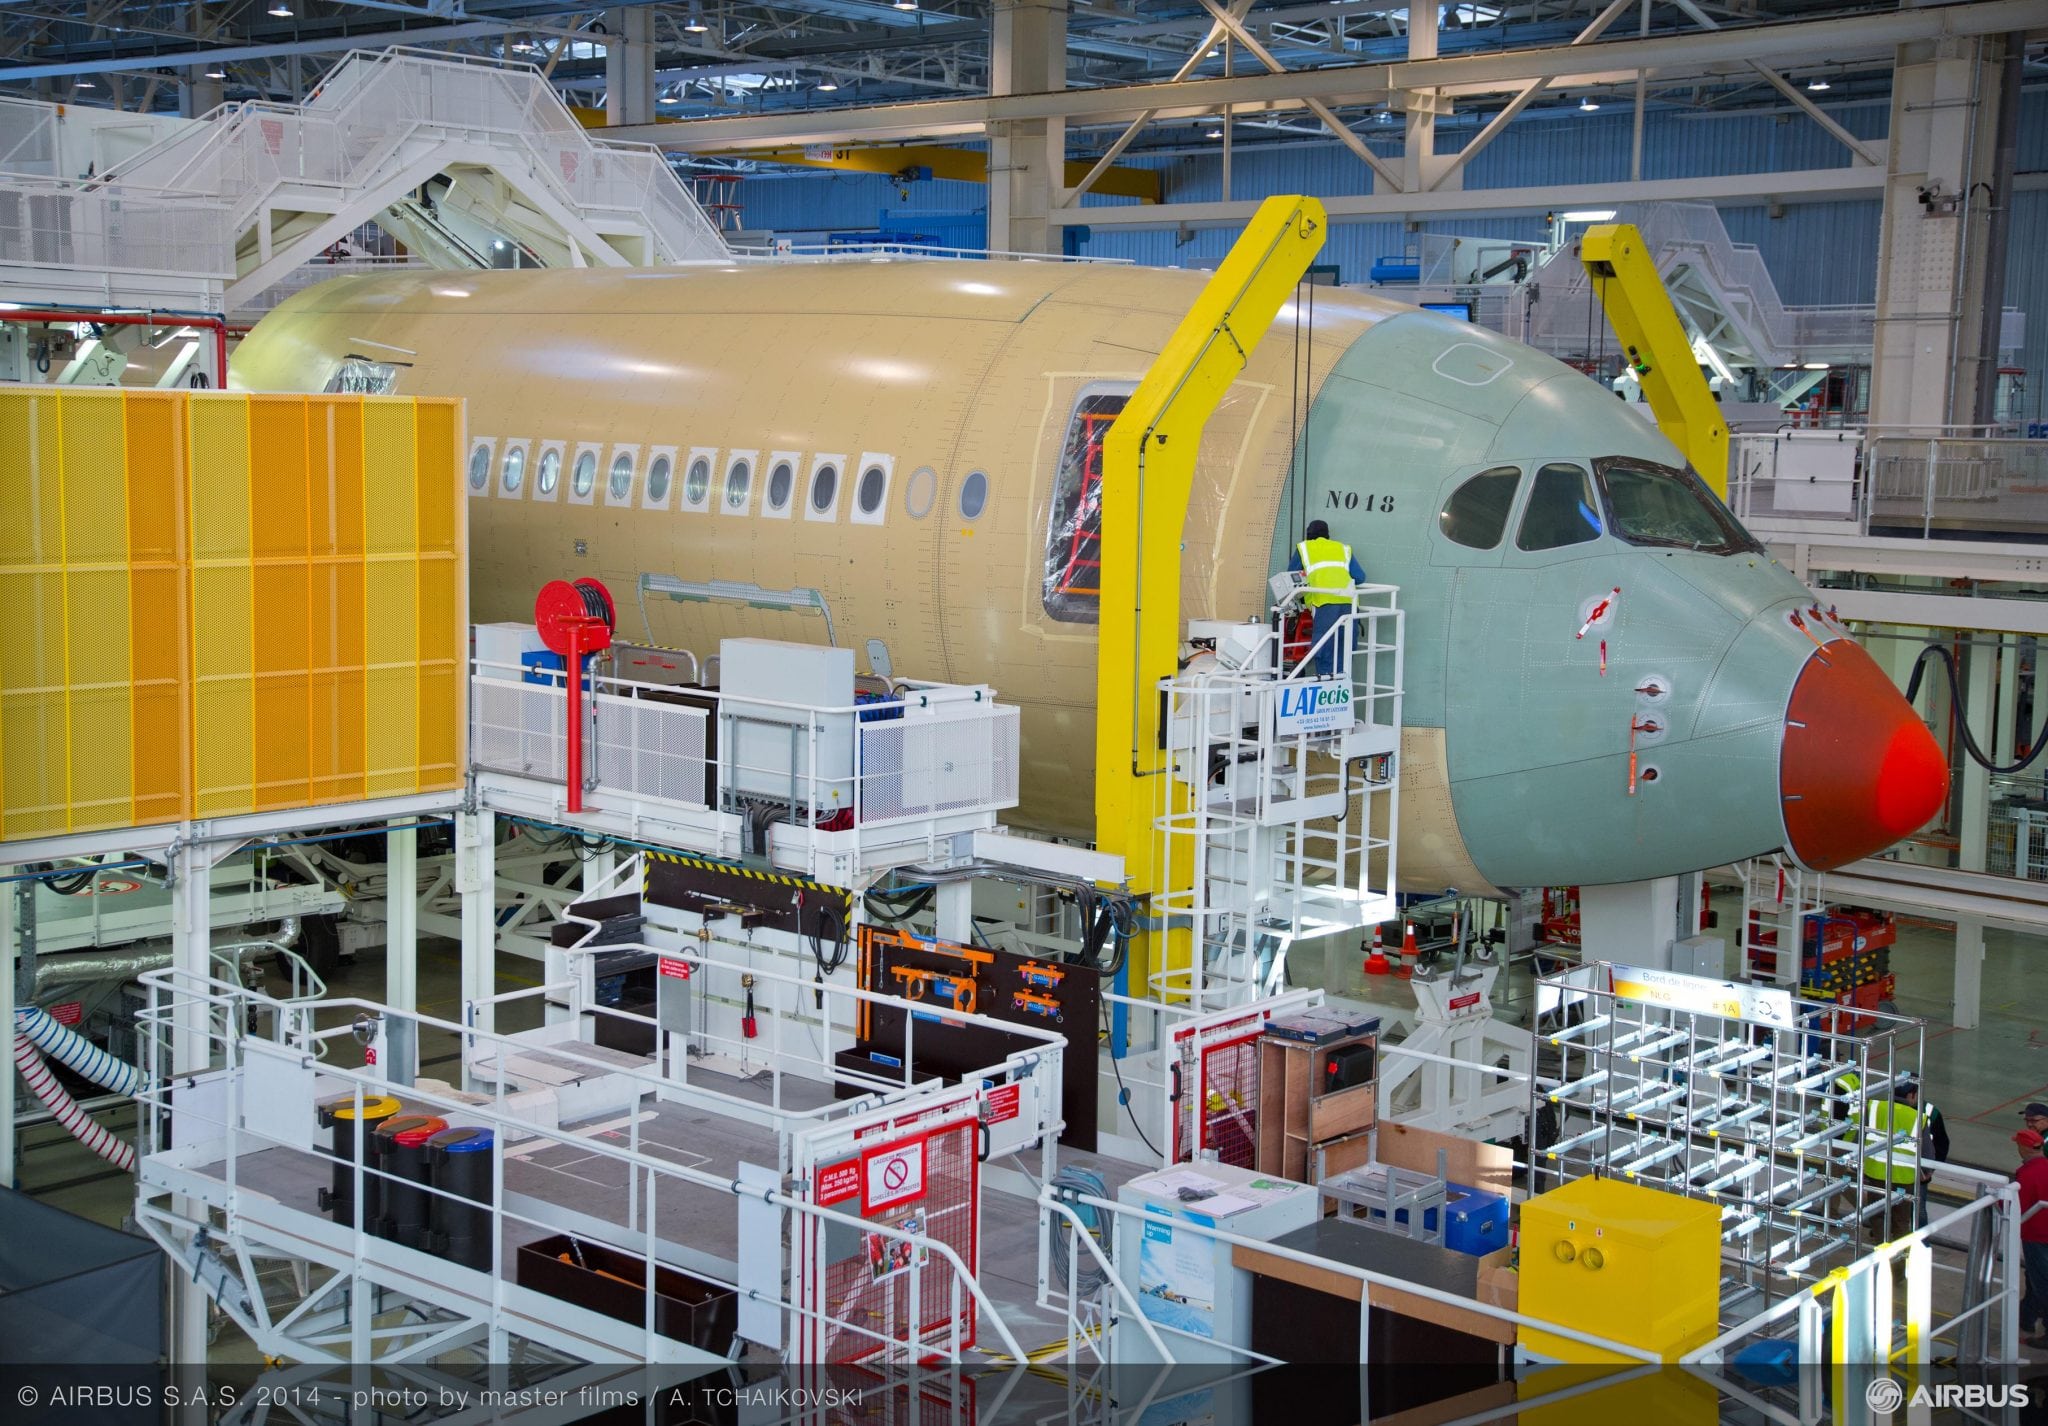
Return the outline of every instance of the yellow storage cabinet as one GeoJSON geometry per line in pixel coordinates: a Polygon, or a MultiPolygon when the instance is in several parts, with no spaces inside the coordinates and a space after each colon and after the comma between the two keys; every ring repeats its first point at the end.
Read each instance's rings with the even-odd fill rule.
{"type": "MultiPolygon", "coordinates": [[[[1713,1338],[1718,1330],[1720,1270],[1720,1209],[1715,1205],[1632,1183],[1586,1177],[1525,1202],[1520,1215],[1520,1309],[1521,1313],[1651,1352],[1667,1363],[1713,1338]]],[[[1526,1326],[1519,1329],[1518,1346],[1533,1357],[1571,1363],[1623,1362],[1627,1358],[1526,1326]]]]}

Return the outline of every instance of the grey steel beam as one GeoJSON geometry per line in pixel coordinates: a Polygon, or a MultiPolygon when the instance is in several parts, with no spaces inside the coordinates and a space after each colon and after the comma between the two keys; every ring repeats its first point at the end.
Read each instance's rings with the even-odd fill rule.
{"type": "Polygon", "coordinates": [[[1749,74],[1751,56],[1762,51],[1781,63],[1808,56],[1842,60],[1889,56],[1901,43],[2048,28],[2048,0],[1981,0],[1965,3],[1740,28],[1608,40],[1594,45],[1569,45],[1298,71],[972,99],[938,100],[702,120],[620,131],[616,135],[679,149],[732,149],[851,139],[921,138],[981,132],[989,123],[1058,118],[1069,120],[1127,120],[1151,109],[1158,118],[1195,117],[1233,110],[1298,109],[1311,97],[1334,105],[1382,101],[1392,91],[1435,90],[1455,94],[1504,92],[1541,79],[1572,86],[1631,82],[1648,69],[1661,84],[1686,75],[1749,74]]]}

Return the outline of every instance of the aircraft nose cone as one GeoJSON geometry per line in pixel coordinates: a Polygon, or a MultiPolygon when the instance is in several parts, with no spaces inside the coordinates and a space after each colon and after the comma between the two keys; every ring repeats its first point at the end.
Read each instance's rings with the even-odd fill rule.
{"type": "Polygon", "coordinates": [[[1790,848],[1802,864],[1820,870],[1836,868],[1882,850],[1925,825],[1943,806],[1948,790],[1948,768],[1938,744],[1887,676],[1859,645],[1837,638],[1808,660],[1795,683],[1788,705],[1780,772],[1783,815],[1790,848]]]}

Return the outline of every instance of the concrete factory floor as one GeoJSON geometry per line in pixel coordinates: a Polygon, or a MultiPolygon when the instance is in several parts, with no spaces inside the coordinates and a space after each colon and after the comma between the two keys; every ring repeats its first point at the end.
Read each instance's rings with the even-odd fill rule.
{"type": "MultiPolygon", "coordinates": [[[[2019,1124],[2019,1108],[2031,1099],[2048,1100],[2048,1017],[2029,996],[2029,974],[2044,949],[2031,938],[1995,930],[1986,931],[1982,1025],[1961,1031],[1950,1025],[1953,937],[1947,926],[1902,925],[1891,963],[1898,978],[1900,1011],[1929,1021],[1926,1054],[1928,1097],[1947,1116],[1956,1161],[2003,1172],[2015,1163],[2010,1137],[2019,1124]]],[[[23,1130],[20,1187],[96,1221],[119,1225],[132,1206],[132,1180],[112,1171],[52,1124],[23,1130]]],[[[419,951],[420,1009],[450,1021],[460,1017],[459,947],[454,942],[424,938],[419,951]]],[[[1347,948],[1331,957],[1339,972],[1336,992],[1400,1004],[1410,995],[1404,984],[1381,977],[1367,984],[1358,954],[1347,948]]],[[[382,956],[372,954],[345,965],[329,982],[336,995],[382,999],[385,983],[382,956]]],[[[1518,966],[1502,982],[1495,1009],[1503,1019],[1521,1021],[1531,998],[1532,976],[1518,966]]],[[[430,1037],[422,1049],[424,1074],[454,1074],[456,1053],[452,1035],[430,1037]]],[[[500,992],[535,986],[539,965],[507,955],[501,958],[497,986],[500,992]]],[[[254,1360],[253,1347],[229,1324],[213,1350],[216,1360],[254,1360]]],[[[498,1028],[512,1031],[538,1022],[537,1000],[500,1007],[498,1028]]],[[[1296,983],[1312,983],[1326,962],[1320,947],[1309,947],[1296,958],[1296,983]]],[[[118,1110],[102,1116],[119,1133],[132,1129],[132,1111],[118,1110]]],[[[360,1052],[350,1039],[334,1041],[335,1060],[360,1052]]],[[[342,1023],[347,1016],[335,1011],[322,1025],[342,1023]]]]}

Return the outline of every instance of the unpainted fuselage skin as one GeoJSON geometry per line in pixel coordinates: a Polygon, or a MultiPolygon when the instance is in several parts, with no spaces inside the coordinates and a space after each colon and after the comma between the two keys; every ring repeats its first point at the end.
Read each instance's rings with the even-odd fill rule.
{"type": "MultiPolygon", "coordinates": [[[[435,274],[340,279],[294,298],[261,323],[236,355],[235,383],[253,391],[320,391],[349,354],[403,365],[397,391],[467,397],[470,440],[488,445],[488,480],[468,500],[474,620],[525,620],[546,580],[592,574],[617,593],[625,637],[644,634],[633,595],[642,572],[822,591],[840,644],[883,640],[897,673],[991,684],[1023,710],[1022,823],[1082,836],[1091,828],[1095,628],[1049,617],[1046,596],[1055,479],[1076,401],[1092,387],[1137,382],[1200,290],[1204,274],[1101,266],[931,261],[762,267],[435,274]],[[842,472],[829,510],[812,509],[809,480],[820,463],[842,472]],[[883,466],[887,491],[872,515],[859,510],[859,473],[883,466]],[[712,475],[702,508],[688,508],[688,467],[702,451],[712,475]],[[560,444],[560,475],[549,499],[535,490],[546,445],[560,444]],[[651,501],[647,473],[657,451],[674,459],[670,489],[651,501]],[[986,474],[987,505],[970,519],[959,497],[972,472],[986,474]],[[783,509],[768,500],[770,471],[787,460],[796,474],[783,509]],[[524,444],[526,469],[516,492],[501,479],[509,443],[524,444]],[[630,492],[614,500],[605,479],[619,453],[631,457],[630,492]],[[571,473],[585,448],[596,452],[594,489],[579,497],[571,473]],[[743,493],[728,485],[736,459],[750,468],[743,493]]],[[[1488,888],[1648,879],[1776,850],[1787,842],[1780,765],[1788,698],[1820,641],[1786,616],[1813,603],[1803,586],[1763,554],[1639,548],[1612,536],[1532,554],[1509,536],[1488,551],[1452,544],[1437,527],[1446,496],[1486,467],[1631,456],[1680,467],[1684,458],[1639,415],[1575,370],[1477,328],[1360,292],[1320,290],[1309,314],[1285,310],[1209,425],[1187,520],[1182,611],[1187,618],[1252,618],[1308,518],[1324,517],[1376,581],[1398,584],[1408,620],[1400,878],[1409,888],[1488,888]],[[1629,749],[1646,679],[1668,688],[1661,731],[1629,749]],[[1608,618],[1579,638],[1589,603],[1619,588],[1608,618]]],[[[652,597],[645,608],[655,640],[710,655],[724,636],[824,639],[815,615],[652,597]]]]}

